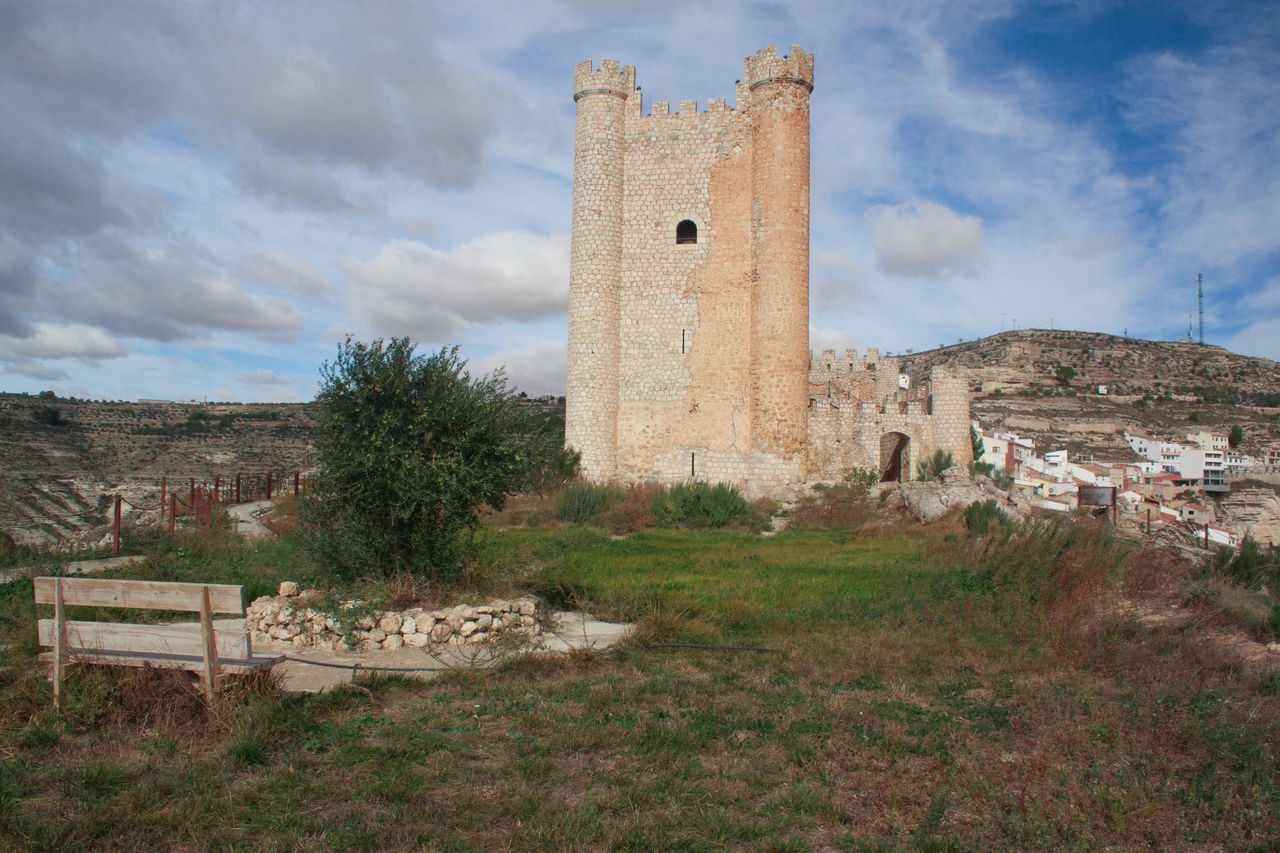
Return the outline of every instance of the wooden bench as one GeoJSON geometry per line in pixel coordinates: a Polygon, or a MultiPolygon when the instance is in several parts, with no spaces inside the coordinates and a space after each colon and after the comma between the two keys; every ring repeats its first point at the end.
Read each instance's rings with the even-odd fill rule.
{"type": "Polygon", "coordinates": [[[279,663],[285,656],[253,654],[243,620],[234,628],[214,626],[213,614],[245,616],[242,587],[236,585],[69,578],[35,577],[35,604],[54,605],[55,618],[38,620],[39,643],[53,650],[42,654],[40,659],[52,661],[55,699],[60,707],[63,701],[62,685],[70,662],[185,669],[199,673],[206,701],[213,704],[220,689],[222,674],[243,674],[279,663]],[[90,606],[194,612],[201,614],[199,623],[159,625],[77,621],[65,619],[65,607],[90,606]]]}

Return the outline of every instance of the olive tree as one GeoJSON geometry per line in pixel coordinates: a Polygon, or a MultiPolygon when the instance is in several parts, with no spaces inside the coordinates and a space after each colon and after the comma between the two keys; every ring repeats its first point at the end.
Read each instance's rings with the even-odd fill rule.
{"type": "Polygon", "coordinates": [[[321,367],[322,386],[319,396],[318,485],[302,510],[312,554],[343,576],[408,572],[439,581],[452,580],[467,557],[468,547],[484,506],[500,509],[507,497],[526,487],[535,471],[562,446],[562,437],[537,426],[528,407],[520,406],[501,371],[473,379],[455,347],[426,356],[416,355],[408,338],[364,344],[348,339],[339,349],[336,360],[321,367]]]}

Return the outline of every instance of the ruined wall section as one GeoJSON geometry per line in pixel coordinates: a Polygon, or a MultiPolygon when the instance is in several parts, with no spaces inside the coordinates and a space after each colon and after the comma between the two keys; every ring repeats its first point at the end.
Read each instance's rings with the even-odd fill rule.
{"type": "Polygon", "coordinates": [[[905,479],[914,479],[919,463],[940,449],[951,453],[956,464],[967,466],[972,460],[968,387],[964,371],[938,367],[931,369],[928,380],[905,390],[897,386],[899,366],[896,358],[881,357],[872,349],[861,360],[849,349],[839,361],[830,349],[810,364],[809,461],[811,480],[837,480],[851,467],[884,471],[883,450],[888,443],[884,437],[897,433],[909,439],[903,470],[905,479]],[[856,388],[863,396],[841,392],[843,388],[856,388]]]}

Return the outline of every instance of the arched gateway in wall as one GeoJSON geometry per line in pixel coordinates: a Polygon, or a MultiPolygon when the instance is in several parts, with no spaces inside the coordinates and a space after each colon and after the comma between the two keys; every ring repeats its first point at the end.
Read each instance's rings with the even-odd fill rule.
{"type": "Polygon", "coordinates": [[[910,437],[900,432],[890,432],[883,435],[880,440],[880,482],[900,482],[911,478],[910,464],[911,456],[909,452],[910,446],[910,437]]]}

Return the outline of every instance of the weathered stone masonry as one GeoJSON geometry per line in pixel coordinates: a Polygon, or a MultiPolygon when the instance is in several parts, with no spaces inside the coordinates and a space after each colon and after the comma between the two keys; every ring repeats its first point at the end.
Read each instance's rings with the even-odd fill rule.
{"type": "MultiPolygon", "coordinates": [[[[864,397],[815,397],[808,340],[809,100],[813,82],[813,57],[794,45],[787,57],[768,47],[747,58],[734,109],[714,98],[703,113],[694,101],[683,101],[675,114],[661,101],[644,114],[634,68],[609,60],[580,63],[575,71],[576,137],[572,232],[566,441],[581,453],[583,474],[594,480],[678,482],[689,479],[740,483],[753,493],[779,491],[808,479],[830,479],[850,464],[878,464],[883,431],[908,436],[911,459],[945,446],[960,458],[968,454],[967,400],[915,401],[904,408],[877,391],[864,397]],[[963,445],[953,447],[955,430],[937,426],[945,407],[945,420],[964,419],[963,445]]],[[[964,380],[935,376],[934,387],[961,388],[964,380]]]]}

